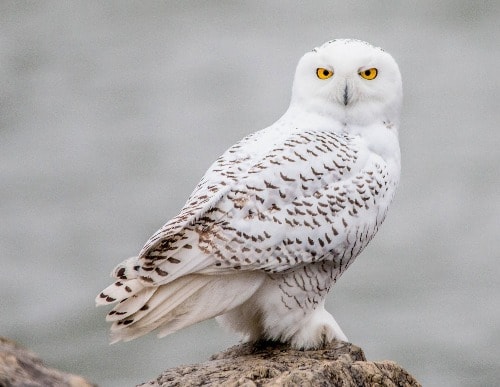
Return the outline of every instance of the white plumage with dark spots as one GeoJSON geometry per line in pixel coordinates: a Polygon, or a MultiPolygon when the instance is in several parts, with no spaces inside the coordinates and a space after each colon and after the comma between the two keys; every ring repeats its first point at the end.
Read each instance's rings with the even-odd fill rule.
{"type": "Polygon", "coordinates": [[[98,305],[118,303],[106,316],[111,323],[112,341],[130,340],[154,330],[162,337],[199,321],[215,317],[223,324],[242,334],[248,341],[271,340],[289,343],[296,348],[317,348],[333,339],[348,340],[324,305],[326,296],[331,287],[372,239],[385,217],[399,181],[400,171],[400,153],[398,139],[399,118],[402,99],[402,86],[400,72],[394,59],[383,50],[358,40],[341,39],[330,41],[304,55],[297,65],[290,106],[283,116],[271,126],[248,136],[227,150],[208,170],[180,212],[152,236],[137,256],[122,262],[111,274],[117,280],[95,298],[98,305]]]}

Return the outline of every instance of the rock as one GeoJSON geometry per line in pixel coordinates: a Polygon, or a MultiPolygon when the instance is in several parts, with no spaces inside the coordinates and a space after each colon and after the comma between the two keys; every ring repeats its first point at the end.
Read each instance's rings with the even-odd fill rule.
{"type": "Polygon", "coordinates": [[[46,367],[43,363],[41,359],[32,352],[22,347],[13,341],[0,337],[0,386],[3,387],[53,387],[91,387],[96,386],[81,377],[46,367]]]}
{"type": "Polygon", "coordinates": [[[241,344],[213,356],[209,361],[199,364],[179,367],[166,370],[154,380],[139,386],[171,386],[188,387],[210,385],[229,387],[236,386],[246,387],[263,386],[311,386],[398,386],[402,387],[421,386],[411,375],[394,362],[390,361],[371,362],[367,361],[361,348],[346,342],[332,341],[324,349],[304,351],[292,349],[286,345],[273,343],[241,344]]]}

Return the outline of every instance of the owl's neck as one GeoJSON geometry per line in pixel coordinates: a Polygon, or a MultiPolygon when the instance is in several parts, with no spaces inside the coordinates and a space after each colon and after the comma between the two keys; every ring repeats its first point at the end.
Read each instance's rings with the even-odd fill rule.
{"type": "Polygon", "coordinates": [[[376,118],[373,114],[361,114],[356,111],[342,110],[318,111],[309,107],[304,108],[304,103],[297,107],[292,104],[285,114],[281,118],[279,121],[286,125],[277,125],[278,128],[286,128],[293,131],[318,130],[330,131],[340,134],[349,134],[363,139],[366,143],[368,148],[388,162],[392,163],[398,168],[400,162],[399,157],[398,128],[399,124],[399,116],[396,114],[390,114],[383,115],[379,112],[377,113],[380,118],[376,118]]]}
{"type": "Polygon", "coordinates": [[[393,104],[385,106],[380,105],[376,107],[370,104],[364,104],[360,103],[347,107],[332,103],[332,104],[319,103],[313,100],[307,101],[303,100],[301,101],[292,101],[288,109],[282,118],[287,120],[296,126],[311,129],[330,130],[339,133],[353,130],[356,134],[360,134],[365,127],[368,131],[370,127],[383,125],[397,134],[399,123],[399,108],[397,104],[393,104]]]}

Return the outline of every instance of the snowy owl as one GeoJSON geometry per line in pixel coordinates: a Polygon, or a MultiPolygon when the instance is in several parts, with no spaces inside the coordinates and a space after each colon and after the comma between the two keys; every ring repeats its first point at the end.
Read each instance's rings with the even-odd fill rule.
{"type": "Polygon", "coordinates": [[[363,41],[337,38],[305,54],[299,61],[294,79],[290,106],[281,118],[270,126],[246,137],[230,148],[209,168],[178,215],[169,221],[149,239],[138,255],[119,264],[111,274],[117,280],[96,297],[97,305],[118,303],[106,316],[111,325],[112,342],[131,340],[154,330],[162,337],[195,323],[214,317],[223,325],[242,334],[247,341],[267,340],[283,342],[300,349],[318,348],[333,339],[348,340],[330,313],[325,310],[325,298],[330,288],[371,240],[384,220],[398,184],[400,173],[400,156],[398,132],[402,93],[401,77],[396,61],[386,52],[363,41]]]}

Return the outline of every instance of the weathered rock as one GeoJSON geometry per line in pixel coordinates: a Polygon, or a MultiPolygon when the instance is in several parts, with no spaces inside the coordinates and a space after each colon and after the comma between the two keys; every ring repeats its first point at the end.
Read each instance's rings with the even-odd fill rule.
{"type": "Polygon", "coordinates": [[[0,337],[0,387],[53,387],[90,387],[95,386],[81,377],[59,371],[55,369],[47,368],[43,363],[41,359],[32,352],[22,347],[13,341],[0,337]]]}
{"type": "Polygon", "coordinates": [[[194,365],[182,366],[164,371],[157,379],[140,386],[171,386],[188,387],[209,385],[229,387],[236,386],[246,387],[263,386],[346,386],[396,386],[407,387],[420,385],[411,375],[394,362],[390,361],[371,362],[367,361],[361,348],[349,343],[333,341],[323,349],[306,351],[295,350],[281,344],[270,343],[244,344],[236,346],[213,356],[210,361],[194,365]]]}

